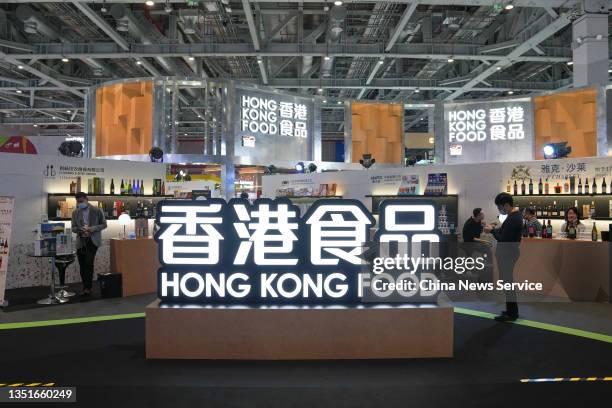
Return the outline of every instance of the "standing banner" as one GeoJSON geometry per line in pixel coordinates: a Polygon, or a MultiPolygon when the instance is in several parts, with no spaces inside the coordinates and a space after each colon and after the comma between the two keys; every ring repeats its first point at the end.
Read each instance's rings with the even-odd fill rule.
{"type": "Polygon", "coordinates": [[[11,232],[13,219],[14,197],[0,196],[0,306],[4,306],[6,304],[5,299],[6,277],[9,258],[9,241],[11,237],[11,232]]]}

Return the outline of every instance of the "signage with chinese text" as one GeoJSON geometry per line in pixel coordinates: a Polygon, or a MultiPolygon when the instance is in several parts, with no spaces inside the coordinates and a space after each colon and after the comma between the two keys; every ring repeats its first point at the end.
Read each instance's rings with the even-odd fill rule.
{"type": "Polygon", "coordinates": [[[287,161],[293,161],[310,160],[310,145],[312,141],[314,128],[314,104],[312,99],[305,98],[248,88],[236,87],[235,115],[233,124],[236,138],[235,149],[235,155],[253,158],[252,162],[258,164],[266,164],[282,158],[287,161]]]}
{"type": "Polygon", "coordinates": [[[158,204],[157,221],[161,227],[155,236],[159,250],[158,297],[165,302],[248,304],[283,303],[306,304],[337,303],[356,303],[363,300],[365,288],[370,288],[370,269],[369,261],[375,253],[389,252],[389,243],[400,252],[420,255],[427,252],[426,245],[440,242],[436,217],[437,209],[434,203],[429,201],[416,203],[401,199],[382,207],[381,227],[374,241],[370,242],[370,229],[376,223],[371,214],[360,201],[344,199],[323,199],[318,201],[301,216],[299,208],[286,199],[258,199],[252,204],[242,199],[234,199],[226,202],[220,198],[203,201],[163,201],[158,204]]]}
{"type": "Polygon", "coordinates": [[[507,100],[461,103],[444,104],[445,145],[445,157],[447,163],[454,163],[503,162],[529,160],[533,159],[533,113],[532,104],[530,99],[507,100]]]}

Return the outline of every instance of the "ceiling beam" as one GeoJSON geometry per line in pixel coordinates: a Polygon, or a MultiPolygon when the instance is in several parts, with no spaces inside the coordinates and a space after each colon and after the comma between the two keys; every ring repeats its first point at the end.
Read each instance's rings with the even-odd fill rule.
{"type": "MultiPolygon", "coordinates": [[[[322,57],[326,55],[335,57],[397,58],[435,60],[446,60],[452,56],[455,60],[504,61],[515,54],[493,55],[482,53],[479,45],[471,44],[413,43],[395,44],[389,52],[383,52],[387,43],[370,43],[366,44],[346,43],[339,44],[303,43],[271,43],[261,49],[255,32],[255,43],[223,43],[149,44],[131,43],[129,52],[122,49],[114,42],[96,43],[48,43],[35,45],[34,53],[9,53],[10,57],[16,60],[45,59],[60,59],[64,57],[78,59],[88,58],[105,59],[169,57],[245,57],[252,56],[275,57],[306,56],[322,57]]],[[[572,47],[552,47],[540,46],[547,55],[522,55],[513,57],[517,62],[566,62],[572,60],[572,47]]]]}
{"type": "Polygon", "coordinates": [[[81,1],[72,1],[72,4],[84,14],[98,27],[104,32],[124,50],[129,50],[129,45],[127,41],[118,33],[99,15],[86,4],[81,1]]]}
{"type": "Polygon", "coordinates": [[[408,22],[413,15],[416,10],[419,3],[419,0],[415,0],[409,4],[406,8],[401,18],[394,30],[394,31],[385,48],[385,52],[389,52],[395,44],[400,35],[408,22]]]}
{"type": "Polygon", "coordinates": [[[517,58],[526,52],[539,44],[546,39],[571,23],[570,14],[562,14],[560,17],[554,20],[547,26],[539,31],[534,35],[528,37],[524,42],[520,44],[509,53],[504,60],[499,61],[485,69],[459,89],[456,90],[445,98],[447,100],[453,100],[471,90],[477,85],[482,82],[495,73],[515,63],[517,58]]]}

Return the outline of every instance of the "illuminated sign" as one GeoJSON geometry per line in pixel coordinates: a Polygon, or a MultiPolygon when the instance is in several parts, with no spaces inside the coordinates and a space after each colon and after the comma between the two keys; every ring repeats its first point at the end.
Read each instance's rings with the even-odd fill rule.
{"type": "Polygon", "coordinates": [[[222,198],[203,201],[163,201],[158,204],[157,219],[160,229],[155,236],[159,249],[158,297],[165,302],[258,304],[265,303],[353,303],[362,301],[364,289],[370,288],[370,259],[365,252],[372,248],[378,253],[389,254],[387,244],[396,243],[401,254],[423,254],[428,252],[422,243],[436,243],[440,241],[436,223],[436,206],[430,202],[416,202],[402,199],[382,203],[381,225],[374,242],[370,242],[370,229],[376,221],[360,201],[343,199],[320,199],[302,217],[298,207],[286,199],[258,199],[252,204],[242,199],[233,199],[226,203],[222,198]]]}
{"type": "Polygon", "coordinates": [[[307,104],[285,101],[277,101],[276,99],[244,94],[240,98],[241,104],[241,130],[264,135],[276,135],[293,137],[308,138],[308,133],[309,110],[307,104]]]}
{"type": "Polygon", "coordinates": [[[513,100],[490,101],[461,103],[450,103],[444,105],[444,114],[446,134],[446,158],[449,163],[469,163],[487,161],[508,161],[531,160],[533,156],[533,118],[532,107],[530,99],[517,99],[513,100]]]}

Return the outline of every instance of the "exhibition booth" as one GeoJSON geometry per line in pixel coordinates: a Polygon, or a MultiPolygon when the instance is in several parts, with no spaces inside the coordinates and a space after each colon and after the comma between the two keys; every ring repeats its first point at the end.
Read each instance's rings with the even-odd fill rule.
{"type": "MultiPolygon", "coordinates": [[[[538,96],[427,105],[435,122],[431,160],[425,165],[408,162],[405,148],[415,136],[404,132],[404,110],[411,107],[395,104],[340,101],[345,114],[344,162],[322,162],[321,110],[329,101],[228,81],[159,78],[118,81],[93,87],[87,95],[87,135],[83,158],[2,153],[0,163],[0,196],[7,199],[1,239],[0,290],[50,285],[49,303],[71,303],[70,297],[55,291],[56,258],[75,254],[71,248],[60,254],[60,243],[71,246],[71,217],[76,205],[75,192],[83,191],[108,220],[94,269],[108,296],[127,296],[157,293],[157,299],[145,309],[147,358],[240,359],[321,359],[445,357],[453,356],[453,297],[442,289],[398,299],[366,298],[376,274],[363,281],[364,273],[372,273],[367,250],[377,250],[372,259],[415,249],[451,258],[465,255],[460,232],[475,208],[482,208],[487,223],[504,223],[493,200],[499,192],[511,193],[518,208],[533,208],[549,236],[525,232],[513,282],[540,282],[538,301],[611,302],[609,229],[612,222],[612,161],[609,156],[606,109],[607,89],[589,89],[538,96]],[[571,237],[562,227],[571,208],[576,208],[583,227],[571,237]],[[257,227],[280,230],[280,236],[270,238],[257,227]],[[340,230],[349,226],[356,228],[345,242],[340,230]],[[400,222],[403,213],[418,215],[400,222]],[[45,250],[58,255],[45,258],[45,250]]],[[[71,260],[60,280],[61,286],[79,281],[77,260],[71,260]]],[[[518,290],[519,302],[533,300],[528,293],[518,290]]],[[[491,276],[500,277],[496,265],[491,276]]]]}

